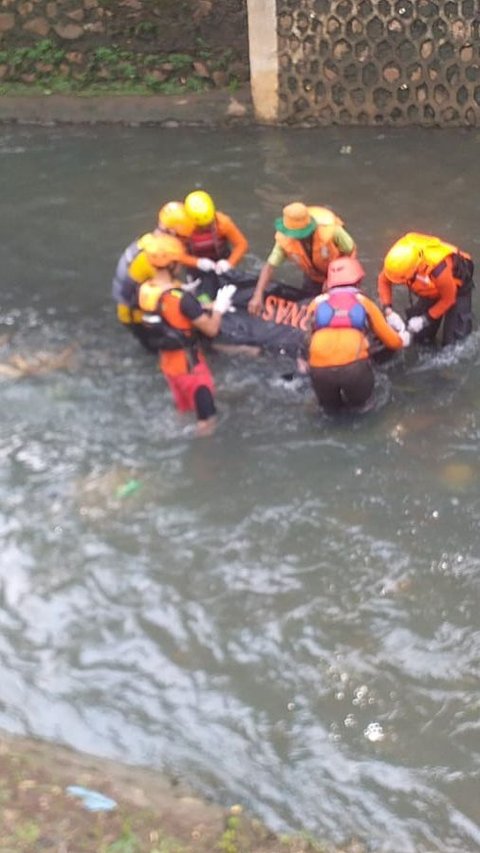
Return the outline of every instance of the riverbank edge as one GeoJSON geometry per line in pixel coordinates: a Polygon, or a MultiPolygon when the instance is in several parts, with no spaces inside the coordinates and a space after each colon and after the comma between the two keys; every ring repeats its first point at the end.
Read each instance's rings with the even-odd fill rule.
{"type": "Polygon", "coordinates": [[[156,125],[166,127],[188,126],[209,128],[256,124],[250,86],[245,86],[232,93],[225,89],[201,93],[176,95],[148,95],[107,93],[86,95],[80,94],[34,93],[27,92],[0,96],[0,123],[36,124],[41,125],[72,124],[120,124],[133,126],[146,125],[156,125]]]}
{"type": "Polygon", "coordinates": [[[295,836],[280,836],[272,832],[259,821],[245,813],[241,804],[232,803],[228,808],[203,800],[194,794],[183,780],[169,778],[148,768],[128,765],[47,742],[0,731],[0,817],[2,853],[36,853],[39,849],[53,853],[161,853],[321,853],[366,853],[366,848],[355,840],[340,848],[329,843],[316,841],[302,834],[295,836]],[[71,786],[80,786],[113,800],[116,805],[111,811],[88,811],[82,801],[67,790],[71,786]]]}

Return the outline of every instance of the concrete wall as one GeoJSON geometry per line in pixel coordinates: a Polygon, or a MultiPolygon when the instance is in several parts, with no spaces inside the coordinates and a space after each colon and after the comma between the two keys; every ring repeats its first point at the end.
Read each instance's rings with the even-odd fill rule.
{"type": "Polygon", "coordinates": [[[279,115],[279,65],[277,27],[277,0],[248,0],[248,23],[251,87],[256,116],[260,121],[269,122],[277,122],[279,115]]]}
{"type": "Polygon", "coordinates": [[[193,45],[199,33],[217,33],[223,49],[239,48],[241,57],[236,69],[211,70],[202,62],[194,62],[190,73],[219,86],[228,85],[230,73],[242,81],[242,72],[248,74],[247,47],[243,29],[247,11],[252,92],[257,120],[268,123],[283,122],[307,125],[330,124],[428,124],[476,126],[480,124],[480,0],[156,0],[0,0],[0,54],[16,46],[50,43],[62,49],[57,56],[53,48],[12,65],[0,57],[0,79],[33,83],[54,73],[74,81],[95,78],[106,81],[130,79],[132,57],[114,66],[91,59],[93,49],[118,42],[139,57],[146,48],[159,54],[158,66],[148,57],[148,67],[135,59],[137,79],[149,79],[154,88],[169,80],[173,70],[165,59],[165,42],[174,51],[181,51],[190,36],[193,45]],[[137,41],[130,39],[129,32],[135,32],[137,41]],[[228,20],[236,24],[228,29],[228,20]]]}
{"type": "MultiPolygon", "coordinates": [[[[296,124],[387,124],[460,125],[475,126],[480,124],[480,6],[477,0],[276,0],[278,68],[277,119],[296,124]]],[[[258,118],[269,119],[262,102],[255,100],[258,118]]],[[[249,10],[267,4],[249,0],[249,10]]],[[[269,8],[266,18],[271,19],[272,12],[269,8]]]]}

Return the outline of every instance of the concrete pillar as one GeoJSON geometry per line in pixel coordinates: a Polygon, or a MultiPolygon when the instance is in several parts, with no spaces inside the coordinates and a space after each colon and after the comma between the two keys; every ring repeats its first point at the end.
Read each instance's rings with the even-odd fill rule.
{"type": "Polygon", "coordinates": [[[279,108],[278,87],[279,83],[277,31],[277,7],[276,0],[247,0],[251,87],[253,103],[256,117],[258,121],[266,123],[273,123],[278,120],[279,108]]]}

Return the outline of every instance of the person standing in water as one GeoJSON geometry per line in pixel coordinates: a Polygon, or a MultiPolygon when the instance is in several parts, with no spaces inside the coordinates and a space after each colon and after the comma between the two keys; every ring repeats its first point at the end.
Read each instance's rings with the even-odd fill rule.
{"type": "Polygon", "coordinates": [[[214,298],[217,290],[221,283],[218,278],[229,273],[236,268],[248,250],[248,241],[243,233],[230,216],[217,209],[212,197],[206,192],[202,190],[196,190],[189,193],[184,200],[185,211],[190,219],[194,224],[194,228],[186,241],[186,249],[190,255],[198,259],[198,265],[202,273],[202,290],[214,298]]]}
{"type": "Polygon", "coordinates": [[[270,283],[275,272],[286,259],[296,264],[303,272],[303,279],[300,289],[300,298],[311,297],[321,291],[326,276],[329,263],[336,258],[343,256],[354,256],[356,249],[354,241],[343,226],[342,220],[328,208],[316,206],[307,206],[300,202],[294,202],[284,207],[282,216],[275,221],[276,230],[274,246],[260,273],[254,292],[248,304],[248,309],[251,314],[258,315],[262,313],[264,292],[270,283]]]}
{"type": "Polygon", "coordinates": [[[159,367],[165,378],[172,394],[177,409],[181,412],[195,411],[197,419],[197,434],[203,436],[211,434],[216,425],[215,386],[209,366],[201,349],[199,333],[213,339],[220,331],[223,314],[230,308],[235,285],[226,285],[220,289],[210,309],[206,310],[193,294],[186,292],[177,277],[184,250],[180,240],[168,235],[160,235],[150,247],[150,259],[155,268],[154,276],[139,287],[139,306],[144,314],[144,322],[160,328],[159,343],[159,367]]]}
{"type": "Polygon", "coordinates": [[[319,404],[330,414],[346,409],[357,409],[368,404],[372,397],[374,388],[374,373],[370,355],[369,331],[373,332],[387,348],[397,350],[410,344],[410,333],[406,331],[396,332],[387,322],[378,306],[359,289],[366,272],[355,258],[342,257],[330,263],[325,284],[326,291],[311,302],[308,311],[310,319],[310,337],[308,349],[308,360],[310,379],[319,404]]]}
{"type": "MultiPolygon", "coordinates": [[[[153,231],[144,234],[136,239],[124,250],[117,263],[112,283],[112,297],[117,307],[117,320],[128,329],[147,351],[156,353],[158,350],[153,329],[144,326],[138,304],[138,293],[140,285],[155,275],[155,269],[152,265],[148,250],[153,238],[161,234],[170,234],[184,241],[195,227],[188,217],[182,203],[173,201],[164,205],[159,212],[157,225],[153,231]]],[[[197,266],[197,259],[188,257],[184,250],[183,264],[190,266],[197,266]]]]}
{"type": "Polygon", "coordinates": [[[394,323],[401,319],[393,309],[392,284],[406,285],[410,296],[414,295],[418,298],[407,307],[408,330],[413,333],[419,342],[433,342],[442,325],[442,346],[462,341],[471,333],[473,326],[472,298],[474,265],[469,254],[435,236],[412,232],[405,235],[392,246],[385,257],[378,279],[378,296],[388,321],[394,323]]]}

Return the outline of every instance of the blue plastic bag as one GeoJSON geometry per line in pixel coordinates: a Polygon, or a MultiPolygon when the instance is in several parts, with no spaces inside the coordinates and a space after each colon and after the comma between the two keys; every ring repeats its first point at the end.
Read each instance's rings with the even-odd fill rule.
{"type": "Polygon", "coordinates": [[[96,812],[101,811],[111,811],[117,807],[117,803],[113,800],[105,796],[99,792],[78,786],[69,786],[66,790],[71,795],[82,799],[84,807],[90,811],[96,812]]]}

